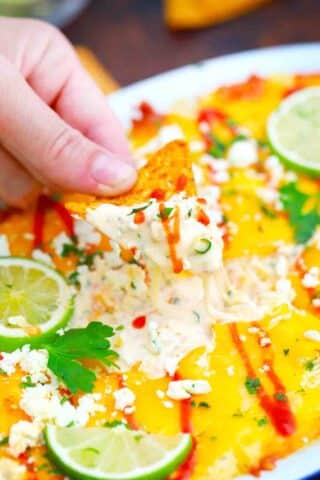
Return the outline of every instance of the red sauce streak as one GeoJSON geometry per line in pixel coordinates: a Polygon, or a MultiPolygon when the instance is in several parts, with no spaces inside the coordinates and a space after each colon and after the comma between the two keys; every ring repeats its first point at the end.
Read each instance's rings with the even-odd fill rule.
{"type": "MultiPolygon", "coordinates": [[[[269,369],[266,373],[274,387],[275,391],[273,398],[267,393],[262,385],[257,389],[257,396],[261,406],[268,416],[277,433],[283,436],[290,436],[296,431],[296,422],[288,400],[286,396],[286,390],[284,386],[275,371],[274,371],[272,359],[268,358],[263,362],[268,365],[269,369]],[[282,401],[276,398],[276,394],[281,394],[285,396],[285,401],[282,401]]],[[[248,377],[256,379],[257,376],[245,347],[239,336],[237,325],[234,323],[229,326],[232,339],[236,347],[246,369],[248,377]]],[[[260,332],[262,330],[259,325],[260,332]]]]}
{"type": "Polygon", "coordinates": [[[188,182],[188,179],[186,175],[180,175],[177,180],[176,183],[176,190],[179,191],[183,191],[185,188],[188,182]]]}
{"type": "Polygon", "coordinates": [[[197,198],[197,203],[204,205],[207,205],[207,200],[204,198],[197,198]]]}
{"type": "Polygon", "coordinates": [[[160,201],[165,200],[166,196],[166,194],[164,190],[160,188],[156,188],[158,189],[153,190],[150,195],[150,198],[153,198],[160,201]]]}
{"type": "Polygon", "coordinates": [[[178,207],[176,207],[172,216],[168,217],[165,214],[165,208],[164,204],[159,204],[159,210],[163,227],[165,231],[168,245],[169,247],[169,253],[173,268],[174,273],[180,273],[183,269],[183,263],[181,259],[177,256],[176,246],[180,240],[180,212],[178,207]]]}
{"type": "Polygon", "coordinates": [[[157,113],[154,109],[148,102],[144,101],[143,100],[138,107],[138,111],[140,115],[138,119],[133,119],[133,127],[139,127],[143,126],[147,124],[155,125],[156,126],[160,124],[164,117],[162,114],[157,113]]]}
{"type": "Polygon", "coordinates": [[[135,213],[134,218],[134,223],[136,224],[140,224],[144,223],[145,219],[145,215],[143,211],[139,211],[135,213]]]}
{"type": "MultiPolygon", "coordinates": [[[[189,480],[192,476],[195,467],[196,459],[196,441],[193,436],[193,444],[192,449],[186,460],[178,469],[174,476],[173,475],[174,480],[189,480]]],[[[180,401],[180,418],[181,432],[193,434],[192,421],[192,412],[191,399],[184,399],[180,401]]],[[[176,381],[181,380],[179,373],[175,373],[173,380],[176,381]]]]}
{"type": "Polygon", "coordinates": [[[45,215],[47,211],[54,209],[64,224],[67,232],[70,237],[74,237],[74,222],[72,217],[68,211],[63,205],[56,201],[45,195],[40,195],[38,199],[34,216],[33,229],[34,237],[33,248],[38,248],[42,246],[44,239],[44,231],[45,215]]]}
{"type": "Polygon", "coordinates": [[[132,326],[137,329],[141,329],[145,327],[146,323],[146,316],[137,316],[132,322],[132,326]]]}
{"type": "Polygon", "coordinates": [[[206,213],[200,207],[197,217],[197,221],[201,223],[206,226],[210,224],[210,219],[206,213]]]}

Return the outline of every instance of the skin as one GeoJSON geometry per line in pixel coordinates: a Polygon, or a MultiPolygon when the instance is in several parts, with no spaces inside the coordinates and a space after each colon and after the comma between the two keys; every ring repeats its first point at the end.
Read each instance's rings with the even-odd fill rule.
{"type": "Polygon", "coordinates": [[[136,181],[136,169],[122,127],[108,106],[105,98],[82,67],[71,45],[59,31],[50,25],[36,20],[0,18],[0,198],[10,205],[21,207],[26,206],[37,191],[45,185],[51,190],[75,191],[99,195],[117,195],[129,189],[136,181]]]}

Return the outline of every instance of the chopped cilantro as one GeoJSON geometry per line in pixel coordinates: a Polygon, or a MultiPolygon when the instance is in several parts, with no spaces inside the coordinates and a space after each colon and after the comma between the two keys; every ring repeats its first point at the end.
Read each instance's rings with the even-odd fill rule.
{"type": "Polygon", "coordinates": [[[211,148],[208,153],[214,157],[217,158],[221,158],[225,152],[226,150],[226,145],[219,140],[216,136],[212,135],[213,146],[211,148]]]}
{"type": "Polygon", "coordinates": [[[135,208],[134,207],[131,211],[128,215],[128,216],[133,215],[138,212],[146,210],[150,205],[152,202],[153,201],[149,201],[149,203],[143,206],[135,208]]]}
{"type": "Polygon", "coordinates": [[[312,371],[313,370],[315,365],[314,362],[315,361],[310,360],[306,362],[305,367],[308,371],[312,371]]]}
{"type": "Polygon", "coordinates": [[[159,213],[157,216],[161,219],[164,220],[168,219],[174,209],[173,207],[164,207],[159,213]]]}
{"type": "Polygon", "coordinates": [[[4,437],[0,439],[0,446],[4,446],[7,445],[9,441],[9,437],[4,437]]]}
{"type": "Polygon", "coordinates": [[[75,270],[76,271],[71,272],[67,278],[68,283],[75,286],[80,287],[79,274],[79,272],[75,270]]]}
{"type": "Polygon", "coordinates": [[[36,384],[32,382],[31,377],[29,374],[25,379],[20,385],[21,388],[31,388],[36,386],[36,384]]]}
{"type": "Polygon", "coordinates": [[[261,211],[265,214],[264,215],[271,219],[273,219],[277,218],[277,214],[270,209],[264,204],[261,204],[260,207],[261,211]]]}
{"type": "Polygon", "coordinates": [[[206,401],[201,401],[200,403],[199,401],[198,407],[200,408],[204,408],[208,409],[211,408],[209,403],[205,402],[206,401]]]}
{"type": "Polygon", "coordinates": [[[260,379],[252,377],[247,377],[245,384],[247,390],[249,394],[256,394],[261,385],[260,379]]]}
{"type": "Polygon", "coordinates": [[[108,337],[114,336],[114,331],[111,327],[98,322],[92,322],[85,328],[73,329],[67,330],[63,336],[56,334],[50,344],[45,344],[37,345],[37,348],[46,349],[48,352],[48,367],[66,386],[73,394],[79,391],[88,393],[92,392],[96,376],[93,370],[83,366],[79,361],[84,359],[99,361],[108,366],[114,365],[113,360],[117,357],[117,353],[110,349],[110,344],[108,337]]]}
{"type": "Polygon", "coordinates": [[[102,425],[106,428],[114,428],[120,426],[122,426],[128,429],[132,429],[131,428],[126,422],[119,420],[115,420],[110,422],[106,422],[102,425]]]}
{"type": "Polygon", "coordinates": [[[282,392],[277,392],[274,397],[277,400],[284,403],[288,401],[286,394],[282,392]]]}
{"type": "Polygon", "coordinates": [[[260,428],[261,427],[265,425],[268,424],[268,419],[267,417],[263,417],[259,419],[257,419],[257,424],[260,428]]]}
{"type": "Polygon", "coordinates": [[[134,264],[140,266],[139,262],[136,260],[134,256],[132,256],[128,263],[130,264],[134,264]]]}
{"type": "Polygon", "coordinates": [[[131,280],[130,287],[135,290],[136,290],[136,286],[134,282],[132,281],[131,280]]]}
{"type": "Polygon", "coordinates": [[[296,242],[300,244],[308,242],[314,233],[317,227],[320,223],[320,216],[318,212],[320,207],[319,198],[320,200],[319,193],[313,195],[309,195],[299,190],[295,181],[290,183],[280,188],[280,200],[284,209],[288,213],[290,224],[294,230],[296,242]],[[311,208],[305,209],[310,200],[311,208]]]}
{"type": "Polygon", "coordinates": [[[243,134],[239,134],[237,135],[232,139],[230,143],[232,144],[239,141],[246,140],[248,139],[248,136],[243,134]]]}
{"type": "Polygon", "coordinates": [[[76,239],[73,243],[63,245],[61,255],[64,259],[65,258],[71,255],[74,255],[78,257],[78,261],[77,264],[78,266],[83,265],[87,265],[90,270],[93,266],[95,257],[98,256],[102,257],[103,253],[102,251],[97,251],[89,253],[88,253],[84,250],[79,248],[76,243],[76,239]]]}
{"type": "Polygon", "coordinates": [[[290,350],[289,348],[285,348],[284,350],[283,348],[283,354],[286,356],[289,354],[290,350]]]}

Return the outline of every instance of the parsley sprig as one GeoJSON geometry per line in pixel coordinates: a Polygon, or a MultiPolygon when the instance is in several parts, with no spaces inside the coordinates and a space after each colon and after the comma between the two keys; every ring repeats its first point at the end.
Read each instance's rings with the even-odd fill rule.
{"type": "Polygon", "coordinates": [[[87,393],[92,392],[96,378],[95,372],[82,364],[80,360],[92,360],[99,361],[108,366],[114,366],[114,360],[117,358],[118,354],[110,348],[110,341],[107,339],[114,335],[114,331],[111,327],[98,322],[92,322],[85,328],[71,329],[67,331],[62,335],[56,334],[51,342],[37,347],[48,351],[48,367],[65,385],[73,394],[79,391],[87,393]]]}
{"type": "Polygon", "coordinates": [[[297,243],[302,244],[308,242],[311,238],[320,222],[320,217],[319,213],[320,205],[320,198],[319,194],[309,195],[299,190],[295,181],[290,183],[280,188],[280,200],[284,209],[289,214],[289,221],[294,231],[297,243]],[[307,208],[309,203],[310,202],[311,207],[307,208]]]}

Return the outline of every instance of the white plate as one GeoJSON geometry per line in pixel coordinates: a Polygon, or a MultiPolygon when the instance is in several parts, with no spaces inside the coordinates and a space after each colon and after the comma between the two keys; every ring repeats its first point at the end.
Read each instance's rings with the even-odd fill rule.
{"type": "MultiPolygon", "coordinates": [[[[320,43],[311,43],[254,50],[220,57],[184,67],[138,82],[119,91],[109,96],[109,100],[111,105],[126,126],[130,125],[133,109],[143,100],[147,100],[160,111],[167,111],[172,103],[182,98],[188,98],[204,94],[223,84],[231,83],[244,79],[251,74],[265,75],[281,73],[302,73],[320,71],[320,43]]],[[[316,442],[311,446],[306,447],[278,462],[276,469],[270,472],[263,472],[259,478],[263,480],[305,480],[318,473],[320,476],[320,442],[316,442]]],[[[241,480],[251,480],[255,477],[248,475],[241,477],[241,480]]]]}

